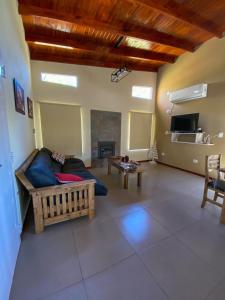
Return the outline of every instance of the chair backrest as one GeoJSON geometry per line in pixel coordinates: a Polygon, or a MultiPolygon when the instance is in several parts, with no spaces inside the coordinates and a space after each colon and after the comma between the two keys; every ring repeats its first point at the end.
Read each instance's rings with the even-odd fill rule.
{"type": "Polygon", "coordinates": [[[221,154],[216,154],[218,155],[212,155],[206,156],[205,172],[206,180],[209,180],[209,176],[210,177],[218,179],[220,178],[220,174],[221,154]]]}

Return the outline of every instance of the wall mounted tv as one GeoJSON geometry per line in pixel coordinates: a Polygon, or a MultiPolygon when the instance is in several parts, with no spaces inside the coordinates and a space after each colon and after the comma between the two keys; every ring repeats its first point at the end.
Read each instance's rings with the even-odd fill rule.
{"type": "Polygon", "coordinates": [[[172,116],[171,119],[171,129],[170,127],[171,132],[189,133],[193,133],[197,132],[198,127],[199,113],[196,113],[192,114],[180,115],[172,116]]]}

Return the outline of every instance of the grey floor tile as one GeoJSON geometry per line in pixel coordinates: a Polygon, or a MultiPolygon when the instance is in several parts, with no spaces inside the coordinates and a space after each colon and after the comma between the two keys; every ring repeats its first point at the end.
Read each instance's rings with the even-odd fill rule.
{"type": "MultiPolygon", "coordinates": [[[[83,273],[85,278],[92,276],[88,280],[88,291],[94,299],[120,299],[124,300],[133,299],[164,299],[163,295],[155,285],[154,281],[138,259],[127,259],[136,252],[142,257],[149,268],[154,270],[153,274],[162,287],[168,290],[172,300],[201,299],[203,295],[207,296],[220,276],[225,274],[225,260],[223,256],[225,249],[225,226],[219,225],[219,218],[221,210],[212,205],[208,204],[204,210],[200,208],[204,183],[204,178],[160,165],[145,164],[146,171],[143,176],[142,188],[136,188],[136,176],[130,176],[128,190],[123,190],[121,178],[116,170],[108,177],[106,169],[102,168],[91,170],[99,179],[106,183],[110,193],[105,197],[96,197],[96,217],[91,222],[85,217],[69,222],[51,226],[40,235],[34,235],[32,226],[24,236],[22,242],[17,264],[11,294],[11,300],[34,300],[49,296],[49,299],[86,299],[81,281],[83,273]],[[183,241],[165,242],[172,239],[167,237],[168,232],[183,241]]],[[[208,300],[223,299],[223,284],[212,292],[208,300]]]]}
{"type": "Polygon", "coordinates": [[[137,256],[135,255],[114,266],[109,269],[86,280],[86,286],[89,300],[116,300],[114,299],[123,300],[135,300],[139,299],[144,300],[166,300],[167,298],[165,295],[155,282],[151,275],[148,272],[143,264],[137,256]]]}
{"type": "Polygon", "coordinates": [[[156,221],[148,211],[143,209],[123,216],[117,219],[117,222],[122,232],[126,238],[132,245],[137,251],[139,251],[146,247],[151,245],[169,236],[171,234],[167,230],[156,221]]]}
{"type": "Polygon", "coordinates": [[[102,271],[107,268],[113,264],[118,262],[134,253],[134,251],[125,238],[124,238],[117,225],[114,221],[108,221],[103,223],[95,224],[91,224],[87,227],[78,228],[74,228],[74,233],[76,240],[79,257],[80,262],[83,276],[86,278],[98,272],[102,271]]]}
{"type": "Polygon", "coordinates": [[[212,218],[212,216],[198,222],[187,228],[176,233],[176,236],[192,249],[195,253],[205,261],[214,267],[219,271],[225,276],[225,229],[224,225],[220,224],[218,220],[212,218]]]}
{"type": "Polygon", "coordinates": [[[225,281],[224,281],[221,283],[214,289],[213,290],[204,300],[224,300],[225,298],[225,281]]]}
{"type": "Polygon", "coordinates": [[[199,218],[191,210],[186,207],[181,207],[181,205],[177,205],[174,201],[162,201],[155,204],[155,203],[148,206],[147,208],[154,218],[169,231],[172,233],[176,231],[192,224],[196,222],[199,218]]]}
{"type": "Polygon", "coordinates": [[[32,234],[24,237],[17,262],[11,293],[11,300],[16,299],[31,300],[40,298],[55,292],[65,287],[80,281],[82,278],[79,264],[78,255],[75,249],[75,244],[71,226],[68,221],[66,223],[54,225],[46,229],[44,233],[38,235],[32,234]]]}
{"type": "Polygon", "coordinates": [[[173,237],[160,242],[156,246],[144,251],[141,255],[144,262],[156,279],[159,284],[166,292],[169,296],[170,299],[177,300],[197,300],[204,299],[208,294],[218,283],[221,278],[216,271],[204,262],[200,260],[198,256],[188,249],[184,244],[173,237]]]}
{"type": "Polygon", "coordinates": [[[44,300],[88,300],[85,289],[84,284],[83,282],[77,284],[64,289],[43,299],[44,300]]]}
{"type": "Polygon", "coordinates": [[[71,221],[71,222],[74,227],[74,228],[78,228],[88,226],[91,224],[98,224],[112,219],[112,217],[107,210],[107,204],[105,200],[105,197],[96,197],[95,202],[95,217],[91,220],[86,216],[72,220],[71,221]]]}
{"type": "Polygon", "coordinates": [[[106,211],[114,218],[122,216],[129,213],[143,209],[143,208],[140,197],[138,197],[133,193],[131,191],[116,189],[118,190],[114,190],[110,191],[106,199],[106,211]]]}

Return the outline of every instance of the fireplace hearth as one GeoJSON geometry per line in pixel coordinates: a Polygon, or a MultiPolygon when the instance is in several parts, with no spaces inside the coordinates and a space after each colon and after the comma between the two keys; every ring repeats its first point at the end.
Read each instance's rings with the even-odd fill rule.
{"type": "Polygon", "coordinates": [[[115,142],[113,141],[100,141],[102,142],[98,142],[98,158],[101,159],[106,158],[112,156],[116,155],[115,154],[115,142]]]}

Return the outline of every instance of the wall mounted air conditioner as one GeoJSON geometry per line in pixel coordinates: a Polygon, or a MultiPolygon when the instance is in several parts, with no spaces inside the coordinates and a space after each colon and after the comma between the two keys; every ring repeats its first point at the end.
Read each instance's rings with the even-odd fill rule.
{"type": "Polygon", "coordinates": [[[170,92],[169,94],[169,98],[170,102],[175,103],[181,103],[181,102],[193,100],[207,97],[207,87],[208,85],[204,83],[200,84],[198,84],[193,86],[178,90],[170,92]]]}

